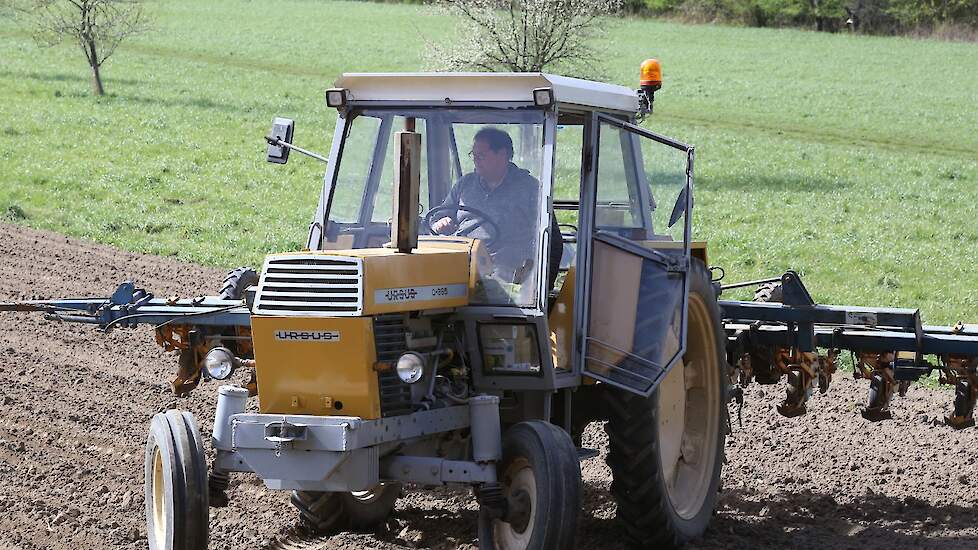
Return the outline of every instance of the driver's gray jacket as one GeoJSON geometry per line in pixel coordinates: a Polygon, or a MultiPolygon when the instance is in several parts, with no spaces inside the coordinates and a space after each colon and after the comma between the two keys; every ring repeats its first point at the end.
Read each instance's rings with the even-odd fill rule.
{"type": "MultiPolygon", "coordinates": [[[[493,230],[490,224],[482,222],[482,227],[472,230],[470,236],[478,238],[495,238],[489,250],[499,276],[509,280],[529,261],[526,267],[531,267],[535,252],[535,245],[538,221],[538,202],[540,183],[526,170],[518,167],[511,162],[502,182],[492,191],[475,171],[461,177],[452,188],[443,205],[447,207],[453,205],[470,206],[483,212],[494,222],[499,232],[498,236],[491,234],[493,230]]],[[[460,208],[454,217],[462,234],[480,223],[479,216],[460,208]]]]}

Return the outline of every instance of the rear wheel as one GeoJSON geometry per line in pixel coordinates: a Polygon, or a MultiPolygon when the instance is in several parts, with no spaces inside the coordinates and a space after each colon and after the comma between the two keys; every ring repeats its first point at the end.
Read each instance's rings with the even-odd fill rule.
{"type": "Polygon", "coordinates": [[[401,492],[401,486],[397,483],[382,483],[370,490],[349,493],[341,492],[294,491],[291,500],[292,504],[299,510],[299,526],[309,532],[319,534],[331,534],[343,531],[361,531],[370,530],[383,523],[388,519],[401,492]]]}
{"type": "Polygon", "coordinates": [[[612,493],[618,504],[617,517],[623,527],[626,538],[635,545],[646,548],[677,547],[701,535],[707,527],[716,504],[723,458],[726,411],[726,370],[720,312],[708,272],[701,263],[695,262],[690,274],[687,346],[682,361],[670,371],[652,396],[645,398],[620,390],[608,389],[605,395],[609,418],[606,428],[610,442],[608,462],[613,474],[612,493]]]}
{"type": "Polygon", "coordinates": [[[191,413],[172,410],[154,416],[147,441],[144,466],[147,533],[150,550],[194,550],[207,548],[208,538],[208,507],[207,466],[199,431],[191,413]]]}
{"type": "Polygon", "coordinates": [[[251,267],[239,267],[228,272],[223,282],[219,295],[221,299],[230,300],[239,300],[244,298],[246,289],[251,286],[258,284],[259,280],[258,274],[251,267]]]}
{"type": "Polygon", "coordinates": [[[503,436],[503,457],[497,468],[507,503],[507,515],[502,519],[493,521],[492,532],[494,547],[499,550],[554,550],[574,547],[579,506],[581,478],[580,464],[575,446],[566,432],[548,422],[533,420],[519,423],[508,429],[503,436]]]}

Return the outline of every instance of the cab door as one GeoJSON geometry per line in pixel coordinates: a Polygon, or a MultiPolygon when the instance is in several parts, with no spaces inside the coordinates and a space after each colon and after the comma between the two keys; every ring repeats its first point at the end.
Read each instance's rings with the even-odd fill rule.
{"type": "Polygon", "coordinates": [[[575,365],[583,375],[647,397],[685,352],[688,279],[690,256],[693,165],[694,148],[616,118],[594,113],[586,147],[590,160],[585,169],[581,201],[581,227],[579,242],[577,304],[575,326],[579,335],[575,365]]]}

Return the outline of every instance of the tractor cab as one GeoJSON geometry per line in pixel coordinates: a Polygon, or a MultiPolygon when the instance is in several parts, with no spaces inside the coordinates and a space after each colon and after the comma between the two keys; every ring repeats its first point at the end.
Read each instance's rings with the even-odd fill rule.
{"type": "MultiPolygon", "coordinates": [[[[435,251],[452,249],[469,253],[470,278],[464,306],[458,310],[473,346],[475,386],[497,389],[535,389],[550,391],[578,385],[583,374],[647,396],[683,348],[685,280],[691,254],[689,212],[691,206],[692,148],[646,130],[635,123],[652,95],[619,86],[545,74],[344,74],[327,93],[327,103],[339,112],[320,202],[306,244],[310,251],[384,250],[395,255],[398,226],[418,239],[401,252],[433,253],[424,268],[436,280],[440,270],[435,251]],[[409,160],[400,148],[403,132],[416,135],[416,158],[409,160]],[[400,191],[410,178],[399,178],[406,163],[416,174],[415,190],[400,191]],[[418,197],[399,213],[398,196],[418,197]]],[[[426,297],[434,283],[380,289],[426,297]]],[[[413,309],[431,309],[420,299],[413,309]]]]}

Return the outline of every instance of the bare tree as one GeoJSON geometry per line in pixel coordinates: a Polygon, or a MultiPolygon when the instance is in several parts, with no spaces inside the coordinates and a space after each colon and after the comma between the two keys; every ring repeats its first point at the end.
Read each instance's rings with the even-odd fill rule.
{"type": "Polygon", "coordinates": [[[67,40],[76,42],[81,48],[92,71],[93,92],[97,95],[105,94],[100,69],[104,62],[111,56],[122,41],[132,36],[148,30],[148,19],[142,0],[7,0],[7,2],[29,26],[36,43],[45,46],[54,46],[67,40]]]}
{"type": "Polygon", "coordinates": [[[474,69],[484,71],[538,72],[559,67],[569,73],[592,73],[597,54],[592,40],[602,34],[606,24],[600,17],[618,12],[622,6],[622,0],[437,0],[436,4],[460,20],[453,42],[447,45],[429,45],[428,65],[437,70],[474,69]]]}

